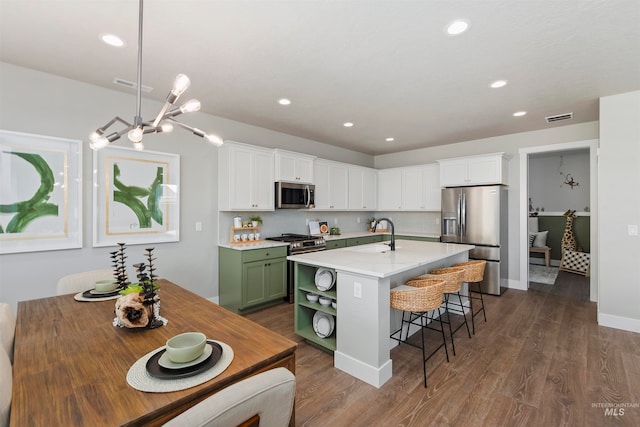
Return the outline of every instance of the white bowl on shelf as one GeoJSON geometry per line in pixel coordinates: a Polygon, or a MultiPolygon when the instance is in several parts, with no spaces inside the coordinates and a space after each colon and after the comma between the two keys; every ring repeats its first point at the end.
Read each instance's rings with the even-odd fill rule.
{"type": "Polygon", "coordinates": [[[332,301],[331,304],[331,305],[333,309],[337,309],[337,303],[336,301],[332,301]]]}
{"type": "Polygon", "coordinates": [[[307,293],[306,296],[307,300],[311,302],[318,302],[319,298],[319,295],[311,293],[307,293]]]}
{"type": "Polygon", "coordinates": [[[330,298],[325,296],[321,296],[320,298],[319,296],[319,303],[323,306],[327,307],[330,306],[333,300],[330,298]]]}

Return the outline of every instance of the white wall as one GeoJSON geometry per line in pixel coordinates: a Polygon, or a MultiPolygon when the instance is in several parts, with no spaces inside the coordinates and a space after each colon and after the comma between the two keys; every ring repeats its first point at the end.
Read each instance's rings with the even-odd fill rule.
{"type": "Polygon", "coordinates": [[[569,209],[580,212],[590,210],[590,162],[589,151],[582,150],[574,152],[567,152],[562,154],[552,153],[536,156],[530,155],[529,160],[529,194],[534,210],[541,210],[547,212],[564,212],[569,209]],[[572,187],[566,184],[568,174],[580,185],[572,187]]]}
{"type": "Polygon", "coordinates": [[[640,226],[640,90],[619,95],[604,97],[600,99],[600,140],[598,172],[599,176],[599,256],[600,260],[599,281],[600,285],[598,322],[603,325],[640,332],[640,236],[628,236],[628,224],[640,226]]]}
{"type": "MultiPolygon", "coordinates": [[[[147,149],[181,154],[181,242],[154,244],[159,275],[175,282],[205,297],[218,296],[218,267],[217,263],[218,225],[217,190],[217,149],[187,132],[177,129],[172,134],[148,136],[145,140],[147,149]],[[203,232],[195,232],[195,222],[202,222],[203,232]]],[[[89,133],[116,115],[131,120],[135,113],[135,96],[0,62],[0,129],[80,140],[86,140],[89,133]]],[[[17,301],[55,295],[56,279],[71,273],[93,269],[110,268],[109,252],[113,248],[92,248],[92,152],[85,143],[83,154],[84,205],[83,210],[83,249],[0,255],[0,300],[16,305],[17,301]]],[[[320,157],[367,166],[374,164],[372,156],[204,114],[198,113],[183,117],[186,123],[216,133],[227,139],[309,153],[320,157]]],[[[144,117],[151,117],[159,111],[161,103],[143,100],[142,111],[144,117]]],[[[135,245],[128,248],[129,262],[141,261],[142,251],[147,245],[135,245]]],[[[129,146],[125,140],[114,145],[129,146]]],[[[198,88],[191,88],[195,96],[198,88]]]]}

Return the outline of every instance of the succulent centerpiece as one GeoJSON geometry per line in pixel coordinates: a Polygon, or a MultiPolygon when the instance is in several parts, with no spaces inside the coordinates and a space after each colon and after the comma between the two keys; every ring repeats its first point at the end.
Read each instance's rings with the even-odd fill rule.
{"type": "Polygon", "coordinates": [[[154,248],[146,248],[146,262],[132,264],[136,271],[137,283],[127,283],[125,262],[124,244],[120,244],[120,250],[111,254],[116,254],[114,265],[122,296],[116,301],[115,308],[116,317],[113,322],[114,326],[130,328],[156,328],[166,324],[167,320],[160,316],[159,312],[160,306],[160,299],[157,293],[159,286],[154,283],[158,277],[155,272],[153,252],[154,248]]]}

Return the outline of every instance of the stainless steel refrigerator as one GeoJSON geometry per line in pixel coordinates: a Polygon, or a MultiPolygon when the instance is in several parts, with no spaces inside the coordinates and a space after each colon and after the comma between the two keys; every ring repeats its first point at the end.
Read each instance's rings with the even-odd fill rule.
{"type": "Polygon", "coordinates": [[[508,269],[507,230],[507,191],[503,186],[493,185],[494,186],[459,187],[442,189],[441,236],[441,241],[445,243],[452,243],[471,244],[477,247],[469,252],[469,259],[478,259],[487,261],[482,288],[483,292],[499,296],[507,286],[508,269]]]}

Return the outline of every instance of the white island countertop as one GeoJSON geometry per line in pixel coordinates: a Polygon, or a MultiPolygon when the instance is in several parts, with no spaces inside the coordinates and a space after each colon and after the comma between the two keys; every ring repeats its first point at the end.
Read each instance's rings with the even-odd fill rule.
{"type": "Polygon", "coordinates": [[[291,261],[353,273],[380,278],[385,278],[471,250],[475,246],[469,245],[403,240],[396,240],[396,251],[389,250],[385,242],[336,249],[328,251],[324,251],[288,256],[287,260],[291,261]]]}

